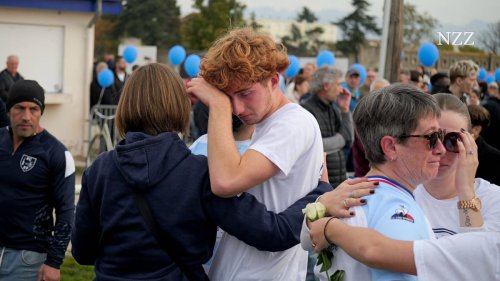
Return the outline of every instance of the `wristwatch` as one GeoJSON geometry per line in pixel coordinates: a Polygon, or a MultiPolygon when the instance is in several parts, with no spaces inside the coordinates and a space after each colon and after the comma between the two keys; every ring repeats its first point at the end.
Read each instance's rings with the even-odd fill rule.
{"type": "Polygon", "coordinates": [[[461,200],[457,202],[457,205],[458,209],[471,209],[475,211],[479,211],[481,209],[482,205],[481,201],[479,198],[475,197],[470,200],[461,200]]]}

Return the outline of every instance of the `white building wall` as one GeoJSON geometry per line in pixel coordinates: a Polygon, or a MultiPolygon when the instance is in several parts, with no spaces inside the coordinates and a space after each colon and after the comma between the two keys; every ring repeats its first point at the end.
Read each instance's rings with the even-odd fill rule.
{"type": "MultiPolygon", "coordinates": [[[[65,144],[74,156],[82,155],[86,136],[89,101],[89,89],[91,81],[94,43],[94,27],[87,27],[94,14],[88,13],[61,11],[37,9],[23,9],[0,7],[0,23],[15,24],[44,25],[60,26],[64,29],[63,53],[59,54],[63,57],[63,64],[62,93],[46,93],[45,98],[46,107],[41,120],[41,125],[65,144]]],[[[23,74],[23,57],[20,57],[19,73],[23,74]]],[[[0,70],[5,68],[5,58],[0,58],[0,70]]],[[[42,45],[39,50],[41,56],[45,55],[42,45]]],[[[24,77],[28,79],[37,80],[37,77],[24,77]]],[[[18,49],[24,49],[21,44],[18,49]]],[[[1,41],[6,39],[1,37],[1,41]]]]}

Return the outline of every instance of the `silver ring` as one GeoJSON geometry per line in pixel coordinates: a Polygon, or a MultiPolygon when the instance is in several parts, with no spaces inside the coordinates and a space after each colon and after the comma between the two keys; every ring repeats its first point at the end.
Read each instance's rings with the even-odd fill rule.
{"type": "Polygon", "coordinates": [[[349,198],[355,198],[354,194],[354,190],[349,193],[349,198]]]}
{"type": "Polygon", "coordinates": [[[347,204],[347,199],[344,199],[343,201],[343,205],[347,208],[349,208],[349,206],[347,204]]]}
{"type": "Polygon", "coordinates": [[[473,155],[474,153],[475,152],[471,149],[469,152],[469,155],[473,155]]]}

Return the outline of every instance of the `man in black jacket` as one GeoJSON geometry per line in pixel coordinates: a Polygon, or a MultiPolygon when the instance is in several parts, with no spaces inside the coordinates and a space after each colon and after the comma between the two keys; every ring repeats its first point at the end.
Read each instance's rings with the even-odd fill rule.
{"type": "Polygon", "coordinates": [[[74,214],[75,167],[73,158],[65,146],[39,124],[44,110],[44,90],[36,81],[23,80],[17,82],[11,87],[7,107],[12,126],[0,128],[0,257],[1,263],[0,280],[37,280],[60,281],[60,270],[70,238],[74,214]]]}
{"type": "Polygon", "coordinates": [[[498,84],[495,82],[493,82],[488,85],[488,97],[484,100],[482,105],[489,111],[490,117],[490,126],[482,130],[481,135],[485,140],[489,144],[500,150],[500,132],[499,134],[500,126],[500,94],[498,84]]]}
{"type": "Polygon", "coordinates": [[[330,182],[333,187],[337,186],[346,179],[346,161],[344,155],[343,148],[352,146],[353,140],[353,130],[352,115],[349,110],[351,95],[349,92],[341,87],[341,80],[342,74],[340,70],[325,67],[317,70],[310,79],[310,91],[313,95],[301,105],[310,112],[317,119],[320,129],[322,137],[324,150],[326,157],[327,168],[330,182]]]}
{"type": "Polygon", "coordinates": [[[6,63],[7,67],[0,73],[0,98],[4,101],[2,102],[7,102],[8,93],[10,89],[14,83],[20,80],[25,80],[17,71],[19,63],[19,59],[16,55],[11,55],[7,57],[7,61],[6,63]]]}

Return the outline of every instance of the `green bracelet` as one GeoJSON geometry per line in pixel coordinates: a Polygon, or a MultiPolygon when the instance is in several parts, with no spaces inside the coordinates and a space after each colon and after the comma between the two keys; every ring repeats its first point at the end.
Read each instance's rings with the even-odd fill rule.
{"type": "Polygon", "coordinates": [[[325,223],[324,230],[324,235],[325,239],[328,243],[329,245],[333,245],[335,244],[328,239],[326,231],[327,231],[327,227],[329,223],[331,220],[336,218],[337,217],[332,217],[325,223]]]}

